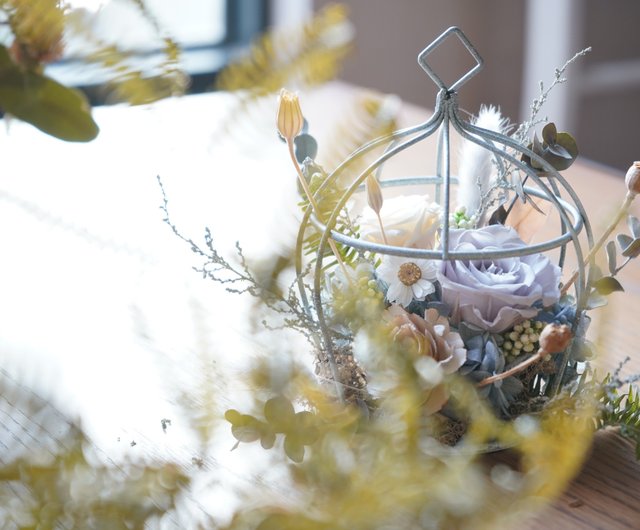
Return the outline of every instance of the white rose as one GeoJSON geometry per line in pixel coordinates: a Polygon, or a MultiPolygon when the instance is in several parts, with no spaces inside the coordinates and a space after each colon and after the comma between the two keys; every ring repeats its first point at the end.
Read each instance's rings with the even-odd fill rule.
{"type": "MultiPolygon", "coordinates": [[[[436,232],[439,227],[442,210],[438,204],[430,201],[428,195],[406,195],[385,200],[380,213],[389,245],[414,248],[429,249],[434,247],[436,232]]],[[[361,239],[376,243],[384,243],[376,213],[368,206],[363,213],[360,224],[361,239]]]]}

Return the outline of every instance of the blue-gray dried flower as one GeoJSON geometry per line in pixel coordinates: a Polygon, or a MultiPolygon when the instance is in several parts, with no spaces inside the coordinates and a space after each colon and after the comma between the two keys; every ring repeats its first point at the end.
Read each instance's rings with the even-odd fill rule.
{"type": "MultiPolygon", "coordinates": [[[[465,343],[467,350],[467,360],[458,372],[477,382],[505,371],[505,357],[501,352],[497,342],[500,338],[492,334],[479,332],[475,335],[472,328],[465,326],[461,331],[466,338],[465,343]]],[[[508,409],[518,395],[523,391],[524,387],[521,381],[512,376],[507,378],[479,388],[478,392],[489,400],[496,411],[504,415],[508,415],[508,409]]]]}

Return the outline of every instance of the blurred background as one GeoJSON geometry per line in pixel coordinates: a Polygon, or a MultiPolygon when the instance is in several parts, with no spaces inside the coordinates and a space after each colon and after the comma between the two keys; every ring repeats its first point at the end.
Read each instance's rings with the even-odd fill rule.
{"type": "MultiPolygon", "coordinates": [[[[633,0],[488,0],[481,2],[470,0],[346,0],[355,30],[355,51],[349,56],[340,77],[348,82],[401,96],[406,101],[427,107],[435,102],[435,87],[416,63],[417,54],[447,27],[457,25],[466,33],[485,61],[484,71],[469,82],[460,92],[461,107],[475,114],[482,103],[498,105],[513,122],[519,123],[527,117],[531,102],[539,93],[540,80],[547,86],[553,81],[554,70],[579,51],[591,45],[592,51],[569,68],[567,82],[553,91],[543,113],[561,129],[574,133],[584,158],[621,170],[638,157],[637,121],[640,117],[640,34],[636,26],[640,16],[640,2],[633,0]]],[[[332,2],[328,0],[189,0],[178,3],[150,0],[147,4],[161,25],[183,48],[182,63],[191,77],[190,92],[206,91],[213,86],[217,71],[244,52],[250,41],[268,28],[294,26],[332,2]]],[[[93,27],[113,37],[124,47],[137,49],[142,60],[149,60],[160,44],[154,41],[153,32],[130,13],[136,9],[133,3],[120,0],[72,0],[72,5],[100,14],[93,27]]],[[[63,60],[49,67],[52,76],[86,88],[94,104],[103,102],[94,87],[101,77],[85,67],[73,68],[77,48],[72,41],[63,60]]],[[[432,57],[433,64],[445,80],[455,80],[472,64],[466,50],[455,41],[442,46],[432,57]]]]}
{"type": "MultiPolygon", "coordinates": [[[[476,114],[481,103],[499,105],[506,116],[518,124],[527,117],[530,103],[539,92],[539,81],[549,85],[556,69],[579,50],[591,46],[592,51],[569,68],[567,84],[555,89],[542,114],[558,124],[559,129],[573,132],[584,158],[622,170],[640,156],[640,143],[637,125],[640,115],[640,32],[636,29],[640,16],[640,3],[635,0],[488,0],[481,2],[470,0],[395,0],[347,0],[355,30],[356,51],[348,60],[341,78],[347,81],[400,95],[403,99],[427,107],[433,106],[435,99],[434,85],[416,64],[416,55],[448,26],[457,25],[465,32],[485,61],[485,69],[460,90],[461,107],[476,114]]],[[[444,79],[457,79],[470,63],[467,52],[460,46],[442,50],[448,59],[435,64],[444,79]]],[[[328,0],[315,0],[314,7],[326,5],[328,0]]]]}

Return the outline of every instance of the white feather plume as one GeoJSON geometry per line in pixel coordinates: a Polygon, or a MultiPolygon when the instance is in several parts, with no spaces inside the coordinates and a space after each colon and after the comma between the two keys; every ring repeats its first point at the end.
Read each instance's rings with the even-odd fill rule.
{"type": "MultiPolygon", "coordinates": [[[[489,150],[477,144],[465,139],[462,144],[458,174],[459,182],[457,198],[459,207],[464,207],[468,216],[474,215],[480,207],[482,195],[490,189],[492,178],[496,172],[492,161],[493,155],[489,150]]],[[[508,120],[502,116],[499,110],[492,106],[482,106],[477,117],[472,123],[478,127],[503,134],[508,126],[508,120]]]]}

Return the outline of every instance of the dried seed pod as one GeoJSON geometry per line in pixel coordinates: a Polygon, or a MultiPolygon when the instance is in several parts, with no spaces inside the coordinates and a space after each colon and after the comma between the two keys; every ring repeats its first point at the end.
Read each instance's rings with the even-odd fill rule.
{"type": "Polygon", "coordinates": [[[568,325],[548,324],[541,332],[539,340],[541,350],[548,354],[556,353],[564,351],[572,338],[572,332],[568,325]]]}
{"type": "Polygon", "coordinates": [[[625,181],[628,191],[634,195],[640,193],[640,161],[635,161],[629,168],[627,172],[625,177],[625,181]]]}

